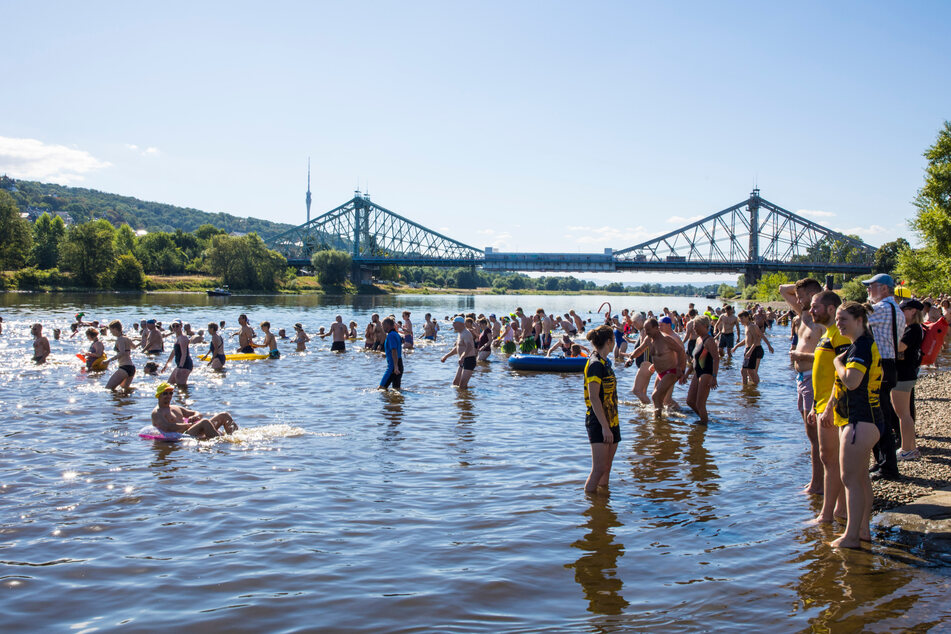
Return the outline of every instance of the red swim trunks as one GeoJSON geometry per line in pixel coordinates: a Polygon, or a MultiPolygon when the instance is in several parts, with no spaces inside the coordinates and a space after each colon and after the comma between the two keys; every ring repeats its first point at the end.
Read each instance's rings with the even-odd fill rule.
{"type": "Polygon", "coordinates": [[[676,368],[670,368],[662,372],[657,372],[657,376],[658,380],[661,380],[666,376],[670,374],[676,374],[676,368]]]}

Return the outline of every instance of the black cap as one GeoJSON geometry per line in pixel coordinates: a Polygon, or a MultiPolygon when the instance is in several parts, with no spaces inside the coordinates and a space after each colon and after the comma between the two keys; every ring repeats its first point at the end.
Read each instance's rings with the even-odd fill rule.
{"type": "Polygon", "coordinates": [[[923,310],[924,306],[921,302],[915,299],[908,298],[901,302],[900,307],[902,310],[907,309],[912,309],[923,310]]]}

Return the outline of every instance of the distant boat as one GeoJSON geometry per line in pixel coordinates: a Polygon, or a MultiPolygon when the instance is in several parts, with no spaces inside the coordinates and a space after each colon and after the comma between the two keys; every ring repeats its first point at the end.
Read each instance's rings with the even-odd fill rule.
{"type": "Polygon", "coordinates": [[[706,294],[705,297],[707,299],[717,299],[718,297],[718,295],[714,293],[715,294],[706,294]]]}
{"type": "Polygon", "coordinates": [[[225,286],[206,291],[208,296],[231,296],[231,292],[228,286],[225,286]]]}

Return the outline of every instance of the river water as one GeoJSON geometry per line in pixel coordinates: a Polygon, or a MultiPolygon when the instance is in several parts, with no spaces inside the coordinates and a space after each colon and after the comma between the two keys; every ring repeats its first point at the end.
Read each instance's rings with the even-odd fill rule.
{"type": "MultiPolygon", "coordinates": [[[[0,409],[0,630],[149,631],[171,626],[180,631],[451,631],[784,630],[885,631],[949,627],[949,568],[891,544],[880,530],[871,552],[840,552],[827,547],[833,531],[808,524],[818,506],[798,492],[808,478],[807,447],[799,420],[784,328],[770,334],[778,353],[763,359],[760,387],[742,390],[738,365],[726,365],[709,403],[712,420],[707,428],[685,413],[658,420],[628,395],[634,370],[618,369],[623,437],[614,466],[610,498],[592,501],[581,490],[590,466],[580,374],[516,374],[497,356],[476,370],[468,392],[450,387],[455,364],[438,360],[451,345],[448,334],[407,354],[402,393],[375,391],[384,369],[383,356],[352,348],[344,356],[329,353],[329,338],[298,355],[286,341],[279,361],[229,362],[224,376],[201,369],[175,401],[205,412],[228,409],[242,428],[233,439],[172,445],[141,440],[136,433],[149,419],[157,377],[136,376],[133,394],[113,395],[103,388],[109,374],[83,374],[74,355],[85,345],[80,338],[52,341],[53,357],[44,368],[32,365],[28,324],[66,325],[77,310],[98,319],[182,318],[196,326],[223,319],[233,328],[240,312],[291,331],[296,320],[313,332],[339,314],[364,326],[370,314],[411,310],[418,330],[424,313],[508,312],[518,306],[593,314],[603,298],[538,296],[243,297],[7,294],[0,296],[0,409]]],[[[695,298],[613,297],[614,307],[684,309],[695,298]]]]}

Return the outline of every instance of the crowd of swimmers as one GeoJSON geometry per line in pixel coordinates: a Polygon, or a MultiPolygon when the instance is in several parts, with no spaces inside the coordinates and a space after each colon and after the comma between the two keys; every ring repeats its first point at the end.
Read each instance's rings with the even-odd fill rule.
{"type": "MultiPolygon", "coordinates": [[[[741,378],[744,386],[757,385],[764,344],[771,354],[776,351],[767,334],[777,323],[790,326],[790,361],[796,372],[797,407],[810,445],[811,479],[803,490],[824,499],[817,523],[846,522],[845,532],[833,545],[854,548],[870,538],[871,473],[884,478],[899,478],[898,462],[919,459],[914,427],[914,387],[928,328],[951,321],[951,302],[948,297],[895,300],[893,278],[882,273],[866,281],[868,303],[843,302],[840,296],[809,277],[780,287],[788,312],[753,304],[737,313],[731,304],[699,311],[692,303],[684,314],[665,308],[656,314],[598,308],[598,318],[583,318],[574,311],[551,315],[541,308],[527,314],[520,306],[507,315],[465,313],[437,319],[427,312],[421,325],[421,339],[435,343],[442,329],[451,328],[455,339],[440,361],[456,358],[453,385],[465,390],[478,363],[496,352],[587,358],[584,374],[587,431],[592,453],[592,467],[584,489],[592,494],[607,486],[620,432],[615,365],[637,366],[630,392],[659,416],[667,409],[680,409],[673,397],[675,385],[688,385],[685,402],[703,424],[708,423],[707,400],[711,390],[717,389],[720,367],[742,348],[741,378]]],[[[168,398],[175,386],[185,386],[194,366],[190,346],[208,344],[207,354],[198,358],[214,370],[223,371],[233,347],[235,354],[280,358],[279,342],[289,340],[300,353],[314,337],[331,338],[331,351],[341,353],[359,340],[358,325],[338,315],[331,324],[310,335],[296,322],[292,339],[281,328],[275,336],[268,321],[260,322],[261,341],[243,313],[234,332],[226,333],[224,320],[197,331],[177,318],[166,327],[155,319],[141,320],[127,336],[120,321],[86,321],[80,312],[69,327],[71,339],[84,331],[89,347],[80,355],[89,371],[104,371],[114,362],[115,368],[106,385],[110,389],[128,389],[137,371],[131,355],[137,351],[149,358],[142,369],[149,375],[172,370],[156,394],[160,404],[152,414],[156,427],[206,438],[237,429],[227,412],[207,416],[169,405],[168,398]],[[113,339],[112,355],[106,352],[105,337],[113,339]]],[[[418,341],[410,310],[400,316],[372,314],[362,335],[364,350],[382,353],[387,365],[378,387],[400,389],[405,370],[404,351],[413,350],[418,341]]],[[[51,349],[39,323],[32,325],[34,361],[43,364],[51,349]]]]}

